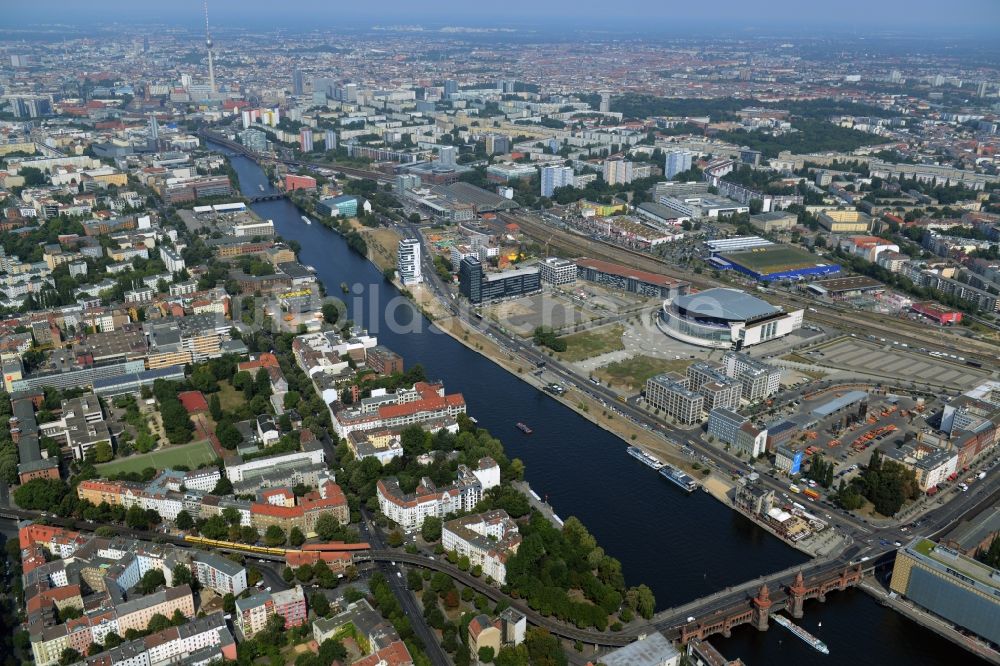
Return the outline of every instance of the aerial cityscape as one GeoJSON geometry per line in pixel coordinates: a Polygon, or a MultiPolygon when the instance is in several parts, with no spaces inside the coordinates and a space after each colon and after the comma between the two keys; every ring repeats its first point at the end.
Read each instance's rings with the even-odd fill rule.
{"type": "Polygon", "coordinates": [[[4,7],[0,31],[0,515],[2,666],[282,666],[679,666],[1000,664],[1000,40],[1000,4],[987,0],[802,3],[723,0],[700,7],[647,2],[458,3],[180,2],[43,0],[4,7]]]}

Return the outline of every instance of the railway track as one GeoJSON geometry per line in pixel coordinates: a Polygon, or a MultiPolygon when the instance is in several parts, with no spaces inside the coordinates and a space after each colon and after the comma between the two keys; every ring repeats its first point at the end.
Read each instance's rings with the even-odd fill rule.
{"type": "MultiPolygon", "coordinates": [[[[996,366],[1000,360],[1000,348],[981,341],[944,334],[927,327],[919,327],[907,321],[867,312],[847,312],[806,299],[791,297],[781,294],[769,294],[768,300],[789,308],[811,307],[808,317],[812,321],[866,337],[877,333],[906,343],[912,347],[922,347],[939,351],[954,353],[957,345],[961,344],[964,358],[980,363],[985,367],[996,366]]],[[[517,223],[528,236],[576,256],[584,256],[630,266],[640,270],[662,274],[689,282],[698,289],[719,287],[732,288],[731,284],[702,275],[696,275],[679,270],[662,260],[648,254],[583,237],[553,226],[531,216],[500,213],[499,217],[505,221],[517,223]]]]}

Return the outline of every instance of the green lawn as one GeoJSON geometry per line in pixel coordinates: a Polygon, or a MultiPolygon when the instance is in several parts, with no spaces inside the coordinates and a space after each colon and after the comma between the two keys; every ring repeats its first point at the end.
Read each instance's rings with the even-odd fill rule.
{"type": "Polygon", "coordinates": [[[568,345],[566,351],[559,354],[559,358],[566,361],[573,362],[610,352],[624,349],[622,338],[625,328],[619,324],[598,328],[565,336],[561,338],[568,345]]]}
{"type": "MultiPolygon", "coordinates": [[[[242,392],[233,388],[231,384],[227,381],[222,381],[218,383],[220,389],[218,393],[221,408],[225,411],[232,411],[241,406],[244,402],[244,398],[242,392]]],[[[210,399],[210,394],[206,394],[206,400],[210,399]]]]}
{"type": "Polygon", "coordinates": [[[121,472],[139,472],[148,467],[159,469],[169,468],[178,465],[185,465],[194,470],[201,464],[214,461],[217,455],[210,443],[203,441],[177,446],[168,446],[150,453],[133,455],[126,458],[95,466],[102,475],[107,476],[121,472]]]}
{"type": "Polygon", "coordinates": [[[610,364],[597,370],[595,374],[604,382],[617,386],[628,386],[635,390],[645,387],[646,380],[655,375],[666,372],[673,372],[683,375],[687,368],[693,361],[689,359],[662,359],[644,356],[637,356],[626,360],[610,364]]]}

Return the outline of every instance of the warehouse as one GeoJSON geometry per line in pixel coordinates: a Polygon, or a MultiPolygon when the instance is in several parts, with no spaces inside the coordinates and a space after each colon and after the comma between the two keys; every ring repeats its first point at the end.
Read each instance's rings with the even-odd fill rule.
{"type": "Polygon", "coordinates": [[[577,261],[578,278],[636,294],[664,298],[670,298],[686,294],[690,285],[685,282],[657,274],[637,270],[629,267],[593,259],[584,258],[577,261]]]}
{"type": "Polygon", "coordinates": [[[810,292],[822,297],[834,300],[840,300],[854,297],[869,293],[884,291],[885,285],[871,278],[864,276],[849,276],[815,281],[808,286],[810,292]]]}

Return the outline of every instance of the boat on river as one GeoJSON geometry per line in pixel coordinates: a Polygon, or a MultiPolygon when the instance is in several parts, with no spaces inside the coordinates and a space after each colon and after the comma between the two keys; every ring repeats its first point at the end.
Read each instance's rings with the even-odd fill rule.
{"type": "Polygon", "coordinates": [[[629,446],[627,449],[627,453],[644,464],[656,470],[661,469],[665,464],[647,453],[640,448],[635,446],[629,446]]]}
{"type": "Polygon", "coordinates": [[[521,422],[518,422],[515,426],[525,434],[532,434],[533,429],[521,422]]]}
{"type": "Polygon", "coordinates": [[[771,619],[787,629],[796,636],[808,644],[816,650],[824,654],[829,654],[829,649],[826,644],[803,628],[795,624],[785,617],[781,615],[772,615],[771,619]]]}
{"type": "Polygon", "coordinates": [[[666,464],[659,470],[659,474],[667,480],[688,492],[693,492],[698,486],[697,482],[691,477],[679,469],[671,465],[666,464]]]}

